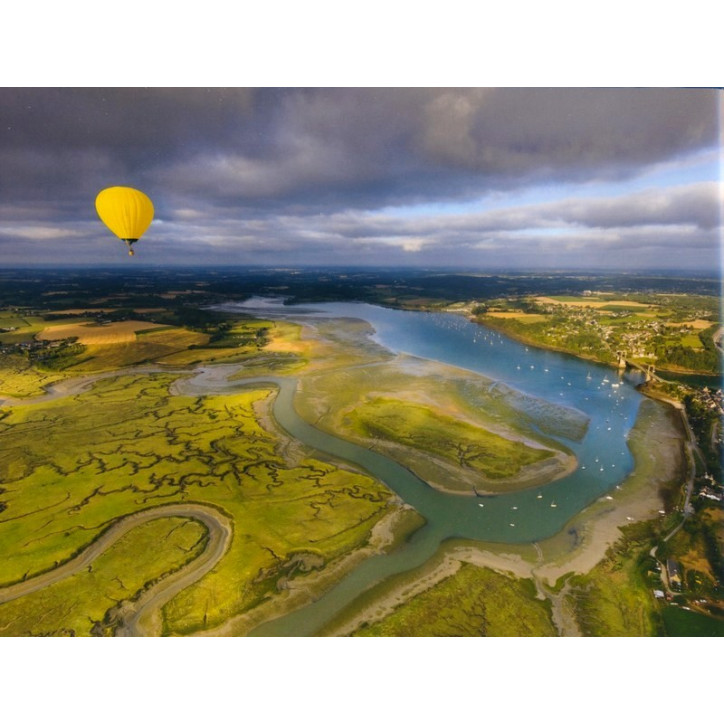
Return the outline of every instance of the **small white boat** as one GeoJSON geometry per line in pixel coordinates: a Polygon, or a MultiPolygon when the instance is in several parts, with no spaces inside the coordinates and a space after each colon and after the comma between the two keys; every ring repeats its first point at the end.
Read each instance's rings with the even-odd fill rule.
{"type": "Polygon", "coordinates": [[[479,507],[484,507],[484,504],[480,503],[478,503],[479,507]]]}
{"type": "Polygon", "coordinates": [[[557,504],[553,503],[552,504],[551,502],[550,507],[555,508],[557,507],[557,504]]]}

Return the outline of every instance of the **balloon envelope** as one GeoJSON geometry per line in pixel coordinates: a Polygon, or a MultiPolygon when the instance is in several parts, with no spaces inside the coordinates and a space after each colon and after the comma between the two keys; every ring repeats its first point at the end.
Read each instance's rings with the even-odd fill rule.
{"type": "Polygon", "coordinates": [[[152,202],[142,191],[128,187],[117,186],[104,189],[98,195],[96,199],[96,209],[100,218],[116,236],[130,244],[138,240],[147,229],[153,219],[154,209],[152,202]]]}

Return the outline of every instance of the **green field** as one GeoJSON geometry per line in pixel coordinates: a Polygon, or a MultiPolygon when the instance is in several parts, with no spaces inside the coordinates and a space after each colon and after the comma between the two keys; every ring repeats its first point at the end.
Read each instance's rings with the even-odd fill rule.
{"type": "Polygon", "coordinates": [[[113,370],[132,365],[160,361],[193,345],[202,345],[208,340],[208,336],[183,329],[171,328],[172,329],[151,330],[137,337],[135,342],[122,342],[114,344],[88,345],[83,353],[77,357],[72,368],[73,373],[86,373],[113,370]]]}
{"type": "Polygon", "coordinates": [[[507,439],[476,426],[436,412],[428,407],[388,398],[377,398],[354,409],[348,417],[348,423],[353,433],[371,439],[381,439],[411,447],[431,455],[437,455],[463,468],[468,468],[481,473],[489,478],[498,479],[509,477],[517,473],[525,466],[552,457],[552,451],[528,447],[524,444],[507,439]]]}
{"type": "Polygon", "coordinates": [[[573,591],[570,596],[581,631],[587,636],[618,636],[635,637],[661,635],[662,627],[658,604],[654,599],[648,573],[653,567],[654,562],[649,553],[654,541],[654,533],[651,522],[626,526],[623,537],[610,549],[605,559],[596,565],[590,573],[570,578],[573,591]]]}
{"type": "MultiPolygon", "coordinates": [[[[223,330],[213,335],[176,326],[146,329],[136,332],[134,341],[113,341],[112,336],[112,325],[108,325],[110,343],[98,344],[78,344],[43,359],[40,352],[25,350],[16,345],[36,342],[36,336],[46,328],[67,324],[80,324],[90,321],[86,318],[62,316],[49,321],[37,316],[0,316],[0,328],[18,327],[16,331],[0,333],[0,345],[8,346],[0,354],[0,395],[23,398],[41,395],[48,385],[72,376],[110,371],[141,364],[156,364],[171,368],[218,362],[228,363],[255,360],[257,367],[263,366],[263,360],[256,360],[260,351],[268,342],[268,333],[278,327],[273,322],[251,319],[225,324],[223,330]]],[[[275,370],[299,368],[299,359],[292,365],[287,355],[269,355],[268,360],[270,368],[275,370]]]]}
{"type": "Polygon", "coordinates": [[[77,636],[102,635],[113,631],[111,623],[112,611],[119,602],[134,597],[148,585],[166,574],[179,568],[198,555],[203,548],[206,536],[206,527],[195,521],[179,518],[167,518],[141,524],[134,528],[83,571],[41,590],[0,605],[0,636],[66,635],[77,636]]]}
{"type": "Polygon", "coordinates": [[[694,611],[688,611],[676,606],[667,606],[662,609],[662,614],[666,636],[677,637],[724,637],[724,620],[716,619],[694,611]]]}
{"type": "Polygon", "coordinates": [[[332,353],[329,358],[329,368],[316,373],[318,362],[313,358],[306,370],[295,401],[296,408],[306,420],[330,433],[378,450],[400,462],[432,485],[448,492],[473,494],[475,489],[507,491],[541,484],[561,471],[568,449],[541,434],[549,432],[577,439],[585,432],[586,418],[579,413],[537,400],[532,405],[530,400],[481,376],[451,367],[414,359],[376,361],[363,356],[371,351],[362,349],[358,354],[361,364],[352,364],[348,345],[345,359],[332,353]]]}
{"type": "Polygon", "coordinates": [[[681,343],[684,347],[688,347],[694,349],[704,349],[704,346],[698,334],[688,334],[681,338],[681,343]]]}
{"type": "MultiPolygon", "coordinates": [[[[52,569],[71,558],[121,516],[166,503],[195,502],[216,506],[235,522],[232,548],[210,574],[178,595],[164,610],[165,633],[187,633],[217,625],[276,594],[281,581],[302,577],[364,544],[373,525],[387,512],[391,493],[369,477],[313,458],[297,446],[291,459],[280,453],[280,436],[261,426],[258,415],[268,403],[271,390],[250,390],[227,396],[195,398],[168,395],[172,374],[134,375],[97,381],[91,390],[77,396],[8,410],[0,423],[3,445],[0,451],[0,532],[5,550],[0,567],[0,586],[52,569]]],[[[131,536],[123,557],[139,565],[139,577],[126,586],[130,591],[162,573],[156,567],[143,568],[148,545],[137,535],[131,536]]],[[[47,634],[69,627],[64,607],[52,607],[52,596],[41,616],[36,598],[27,603],[47,634]]],[[[78,608],[97,621],[103,596],[80,586],[78,608]]],[[[0,605],[0,628],[8,625],[27,596],[14,605],[0,605]]],[[[156,561],[171,553],[166,550],[153,555],[156,561]]]]}
{"type": "MultiPolygon", "coordinates": [[[[16,330],[0,333],[0,343],[5,345],[18,344],[32,341],[37,334],[51,324],[38,316],[19,316],[4,316],[0,317],[0,328],[7,329],[15,326],[16,330]]],[[[70,320],[62,319],[57,322],[60,323],[68,322],[70,320]]]]}
{"type": "Polygon", "coordinates": [[[549,604],[536,598],[535,586],[530,579],[519,579],[487,569],[464,563],[458,572],[402,604],[381,621],[359,628],[353,636],[517,636],[557,636],[550,615],[549,604]]]}
{"type": "Polygon", "coordinates": [[[632,305],[628,304],[625,302],[614,302],[598,308],[599,311],[608,312],[628,312],[634,314],[641,312],[642,308],[640,305],[632,305]]]}
{"type": "Polygon", "coordinates": [[[504,332],[525,343],[562,351],[612,365],[618,364],[619,351],[629,360],[646,358],[658,368],[715,374],[721,371],[721,357],[711,337],[717,329],[720,312],[718,298],[698,295],[638,294],[623,295],[600,294],[595,296],[508,297],[494,300],[473,308],[474,319],[485,325],[504,332]]]}
{"type": "Polygon", "coordinates": [[[571,302],[575,303],[600,302],[609,301],[608,297],[604,296],[593,295],[586,297],[570,295],[556,295],[549,297],[558,302],[571,302]]]}
{"type": "Polygon", "coordinates": [[[42,370],[25,358],[19,355],[0,355],[0,396],[6,395],[18,398],[24,398],[37,396],[43,394],[45,387],[66,378],[68,375],[61,371],[42,370]]]}
{"type": "MultiPolygon", "coordinates": [[[[234,521],[231,547],[213,570],[167,603],[161,613],[163,634],[244,633],[271,610],[282,614],[295,591],[312,599],[355,564],[351,558],[367,546],[372,528],[399,505],[395,495],[362,472],[318,456],[281,432],[269,413],[274,389],[260,388],[205,397],[175,396],[173,382],[192,365],[243,361],[232,380],[267,374],[300,374],[295,406],[307,422],[393,457],[434,486],[457,493],[509,491],[546,482],[561,467],[555,453],[566,449],[543,436],[548,433],[580,439],[588,422],[554,406],[533,401],[473,374],[419,360],[395,357],[372,343],[367,323],[320,319],[312,326],[229,317],[182,303],[179,291],[146,300],[145,307],[167,304],[167,308],[139,310],[138,318],[170,326],[137,331],[135,341],[67,347],[50,359],[35,357],[27,346],[44,327],[89,321],[86,317],[46,319],[34,304],[0,315],[0,340],[0,395],[31,398],[56,381],[149,363],[165,371],[143,374],[136,370],[97,381],[92,388],[74,396],[22,406],[0,408],[0,589],[63,565],[125,516],[169,504],[204,504],[234,521]]],[[[615,504],[635,487],[645,488],[670,514],[653,523],[626,527],[622,539],[590,573],[566,579],[577,621],[585,636],[722,635],[719,621],[653,600],[650,551],[680,500],[683,470],[662,464],[678,450],[682,432],[672,426],[656,439],[643,425],[653,403],[645,400],[629,441],[637,464],[615,504]]],[[[192,518],[170,515],[130,529],[87,568],[44,589],[0,605],[0,635],[114,635],[116,608],[200,556],[210,536],[205,526],[192,518]]],[[[662,325],[659,355],[684,366],[710,355],[713,341],[702,323],[719,312],[693,296],[668,307],[660,295],[640,298],[651,310],[603,293],[593,297],[563,296],[557,300],[575,303],[554,314],[506,299],[494,321],[499,328],[541,343],[610,362],[624,334],[646,334],[653,323],[662,325]],[[598,309],[576,309],[589,299],[598,309]]],[[[456,573],[410,598],[382,620],[357,629],[355,636],[556,636],[548,602],[537,599],[533,581],[464,563],[456,573]]],[[[714,570],[707,559],[722,528],[719,517],[700,511],[660,552],[681,562],[690,599],[716,593],[714,570]]],[[[556,536],[526,549],[531,565],[571,554],[572,538],[585,540],[585,511],[556,536]]],[[[354,603],[355,614],[403,580],[411,586],[427,569],[381,583],[354,603]]],[[[424,521],[410,510],[384,546],[391,548],[424,521]]],[[[114,311],[118,321],[136,317],[130,293],[97,304],[127,305],[114,311]]],[[[500,551],[517,556],[525,547],[501,546],[500,551]]]]}

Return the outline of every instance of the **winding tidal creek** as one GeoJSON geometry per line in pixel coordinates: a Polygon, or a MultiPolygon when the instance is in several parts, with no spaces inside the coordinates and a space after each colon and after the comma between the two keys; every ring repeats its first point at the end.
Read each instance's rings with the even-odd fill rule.
{"type": "Polygon", "coordinates": [[[626,438],[634,422],[642,398],[635,388],[641,378],[566,355],[528,347],[451,314],[400,311],[353,303],[313,304],[300,309],[267,300],[224,305],[224,310],[302,321],[316,316],[365,319],[375,330],[374,341],[394,352],[442,362],[484,375],[505,386],[522,410],[543,399],[555,417],[555,407],[581,412],[589,421],[584,435],[578,442],[562,436],[557,438],[576,454],[579,466],[572,474],[538,488],[492,496],[470,497],[445,494],[434,489],[399,464],[382,455],[319,430],[301,419],[293,407],[297,381],[290,378],[260,377],[242,383],[273,382],[280,389],[274,405],[274,417],[289,434],[313,448],[361,467],[382,481],[428,520],[405,544],[391,553],[367,559],[314,603],[259,627],[250,635],[265,636],[311,636],[367,588],[393,574],[414,568],[430,558],[444,540],[454,538],[507,543],[534,543],[556,534],[574,515],[621,484],[633,465],[626,438]]]}

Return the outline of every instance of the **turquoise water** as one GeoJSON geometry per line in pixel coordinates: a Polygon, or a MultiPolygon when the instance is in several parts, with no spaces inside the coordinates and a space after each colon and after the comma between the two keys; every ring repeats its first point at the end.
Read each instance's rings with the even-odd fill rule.
{"type": "MultiPolygon", "coordinates": [[[[589,419],[587,432],[578,443],[560,435],[559,439],[577,455],[580,467],[569,476],[536,489],[496,496],[468,497],[448,495],[436,491],[400,465],[383,456],[320,431],[299,418],[294,409],[295,379],[274,379],[281,389],[273,410],[277,420],[289,433],[311,446],[361,466],[380,479],[429,521],[403,546],[393,553],[368,559],[313,605],[258,628],[253,635],[310,635],[366,588],[390,575],[423,564],[446,538],[516,543],[535,542],[549,537],[559,531],[570,518],[601,496],[612,493],[633,467],[626,441],[642,398],[633,386],[639,379],[618,375],[614,370],[558,353],[530,348],[453,315],[390,310],[363,304],[337,303],[305,306],[307,320],[317,316],[352,317],[364,319],[375,328],[375,341],[393,351],[436,360],[486,375],[524,394],[519,396],[520,406],[535,405],[537,398],[580,411],[589,419]]],[[[293,307],[264,307],[264,315],[293,317],[301,313],[293,307]]],[[[250,311],[250,305],[235,309],[250,311]]]]}

